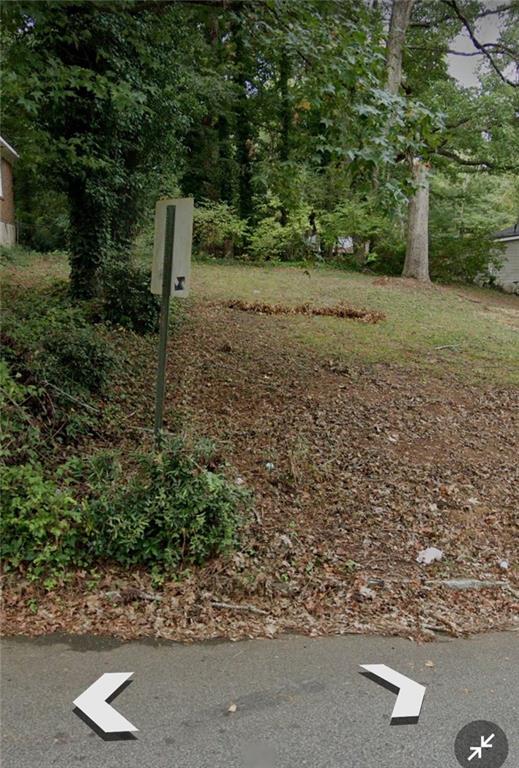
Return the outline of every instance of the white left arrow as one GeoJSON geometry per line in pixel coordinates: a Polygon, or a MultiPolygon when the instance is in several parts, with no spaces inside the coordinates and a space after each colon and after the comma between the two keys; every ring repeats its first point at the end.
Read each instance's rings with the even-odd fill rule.
{"type": "Polygon", "coordinates": [[[138,729],[105,701],[111,696],[130,678],[133,673],[129,673],[105,673],[74,700],[73,704],[105,733],[117,733],[138,731],[138,729]]]}
{"type": "Polygon", "coordinates": [[[396,671],[384,664],[376,664],[374,665],[359,665],[365,670],[382,681],[387,683],[392,687],[398,689],[398,693],[391,718],[392,720],[407,719],[418,719],[421,709],[426,688],[422,685],[396,671]]]}

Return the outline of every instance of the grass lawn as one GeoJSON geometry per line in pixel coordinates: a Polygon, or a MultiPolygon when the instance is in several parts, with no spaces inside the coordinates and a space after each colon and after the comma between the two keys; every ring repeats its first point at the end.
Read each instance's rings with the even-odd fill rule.
{"type": "Polygon", "coordinates": [[[383,312],[387,318],[376,325],[329,317],[291,316],[272,320],[290,330],[290,335],[321,354],[361,363],[394,362],[426,369],[445,368],[472,379],[485,378],[501,383],[519,383],[519,298],[476,287],[440,286],[419,287],[414,282],[322,268],[306,270],[294,267],[259,267],[201,264],[195,266],[193,278],[193,296],[211,300],[224,300],[230,298],[273,303],[329,305],[341,303],[383,312]]]}
{"type": "MultiPolygon", "coordinates": [[[[519,383],[519,298],[488,289],[466,286],[420,286],[413,282],[321,267],[307,269],[297,266],[258,266],[215,263],[194,263],[192,279],[192,301],[224,301],[235,298],[247,301],[294,305],[306,302],[321,306],[344,303],[354,307],[382,311],[386,319],[376,325],[332,317],[282,316],[270,317],[269,321],[293,339],[307,346],[317,354],[359,364],[393,362],[431,373],[444,370],[472,381],[493,381],[498,384],[519,383]]],[[[34,255],[17,249],[12,261],[5,264],[1,273],[7,282],[27,281],[40,284],[68,274],[65,254],[34,255]]]]}

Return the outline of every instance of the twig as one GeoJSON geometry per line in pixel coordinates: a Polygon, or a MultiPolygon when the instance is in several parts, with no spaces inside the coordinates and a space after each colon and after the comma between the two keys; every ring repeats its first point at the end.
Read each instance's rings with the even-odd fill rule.
{"type": "Polygon", "coordinates": [[[434,347],[435,350],[452,349],[458,348],[461,345],[459,344],[446,344],[448,345],[443,345],[434,347]]]}
{"type": "Polygon", "coordinates": [[[211,605],[214,607],[224,609],[242,611],[246,611],[257,614],[264,615],[270,615],[267,611],[248,604],[238,604],[223,602],[215,601],[211,601],[211,605]]]}
{"type": "Polygon", "coordinates": [[[65,397],[87,409],[95,413],[101,413],[100,409],[97,408],[71,395],[50,382],[45,380],[43,383],[47,386],[51,387],[65,397]]]}

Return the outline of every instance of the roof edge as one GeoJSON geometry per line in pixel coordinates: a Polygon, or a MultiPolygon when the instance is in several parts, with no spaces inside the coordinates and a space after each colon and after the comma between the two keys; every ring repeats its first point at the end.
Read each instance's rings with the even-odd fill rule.
{"type": "Polygon", "coordinates": [[[19,156],[15,149],[4,139],[0,135],[0,151],[2,155],[7,159],[11,161],[12,163],[19,159],[19,156]]]}

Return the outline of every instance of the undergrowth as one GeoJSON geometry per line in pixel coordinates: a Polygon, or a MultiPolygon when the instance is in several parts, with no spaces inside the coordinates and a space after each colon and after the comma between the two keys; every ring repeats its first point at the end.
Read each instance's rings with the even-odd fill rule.
{"type": "MultiPolygon", "coordinates": [[[[95,451],[90,457],[84,458],[84,440],[94,433],[102,436],[104,407],[110,399],[115,374],[123,365],[109,331],[99,320],[92,303],[71,304],[65,282],[42,289],[9,289],[9,302],[3,313],[2,341],[3,350],[0,367],[1,442],[0,556],[6,571],[19,571],[34,579],[41,579],[48,589],[73,569],[105,561],[129,566],[140,565],[162,574],[224,553],[235,545],[246,505],[246,494],[227,479],[223,467],[209,444],[188,445],[180,437],[165,443],[159,452],[141,450],[133,459],[134,472],[129,472],[122,452],[95,451]]],[[[139,276],[137,293],[144,287],[139,276]]]]}

